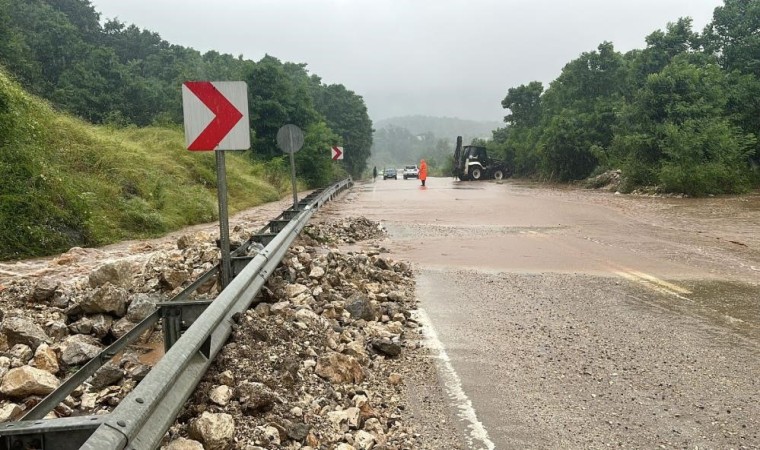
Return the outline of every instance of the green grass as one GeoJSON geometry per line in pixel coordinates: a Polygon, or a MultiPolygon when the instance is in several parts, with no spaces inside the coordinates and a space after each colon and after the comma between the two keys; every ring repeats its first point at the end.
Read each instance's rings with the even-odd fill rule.
{"type": "MultiPolygon", "coordinates": [[[[26,93],[0,70],[0,259],[5,260],[54,254],[76,246],[98,246],[126,239],[155,237],[188,225],[213,221],[218,218],[214,152],[190,152],[184,149],[184,136],[181,129],[157,127],[123,129],[92,125],[55,111],[45,102],[26,93]]],[[[289,191],[287,172],[263,163],[253,163],[246,154],[228,152],[226,159],[230,213],[283,197],[289,191]]]]}

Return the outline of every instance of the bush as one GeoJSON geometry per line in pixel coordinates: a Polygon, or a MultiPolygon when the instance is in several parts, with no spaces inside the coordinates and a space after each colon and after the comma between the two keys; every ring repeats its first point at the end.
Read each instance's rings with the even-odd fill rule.
{"type": "Polygon", "coordinates": [[[747,162],[755,141],[752,136],[742,135],[738,129],[731,126],[724,120],[715,119],[688,121],[680,126],[670,124],[665,127],[665,135],[662,146],[665,159],[658,172],[658,178],[664,191],[683,193],[695,196],[710,194],[743,193],[749,189],[751,180],[749,167],[747,162]]]}

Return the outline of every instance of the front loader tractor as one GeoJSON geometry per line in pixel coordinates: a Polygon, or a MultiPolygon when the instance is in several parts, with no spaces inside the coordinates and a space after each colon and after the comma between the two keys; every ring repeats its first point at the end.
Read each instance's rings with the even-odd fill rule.
{"type": "Polygon", "coordinates": [[[489,159],[486,148],[481,146],[467,145],[469,146],[462,146],[462,137],[458,135],[454,158],[453,169],[455,177],[462,181],[492,179],[500,180],[509,175],[506,164],[498,160],[489,159]]]}

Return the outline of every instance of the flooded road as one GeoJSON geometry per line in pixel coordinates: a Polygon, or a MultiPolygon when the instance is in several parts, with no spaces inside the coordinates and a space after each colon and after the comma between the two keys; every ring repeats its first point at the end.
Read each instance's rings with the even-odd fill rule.
{"type": "Polygon", "coordinates": [[[467,448],[597,448],[609,445],[638,448],[760,448],[760,398],[756,373],[760,373],[760,196],[699,199],[637,197],[507,182],[461,182],[433,177],[423,189],[416,180],[387,180],[361,184],[329,210],[332,215],[365,217],[382,222],[392,236],[385,244],[396,258],[410,260],[417,270],[422,313],[435,339],[430,348],[440,361],[440,379],[448,388],[451,412],[467,448]]]}

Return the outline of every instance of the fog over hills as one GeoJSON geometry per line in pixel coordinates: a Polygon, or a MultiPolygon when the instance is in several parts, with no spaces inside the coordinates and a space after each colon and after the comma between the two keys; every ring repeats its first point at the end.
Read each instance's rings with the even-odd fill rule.
{"type": "Polygon", "coordinates": [[[470,138],[464,140],[468,141],[473,138],[490,139],[492,131],[505,125],[503,122],[493,121],[479,121],[469,120],[451,117],[438,117],[418,115],[394,117],[377,121],[374,124],[375,130],[392,126],[404,128],[414,135],[419,135],[428,133],[432,133],[437,138],[455,140],[457,136],[461,135],[470,138]]]}
{"type": "Polygon", "coordinates": [[[422,158],[426,159],[433,173],[447,173],[457,136],[463,136],[464,143],[470,143],[474,138],[491,139],[493,130],[504,126],[504,123],[490,121],[477,121],[446,117],[437,117],[416,115],[390,118],[374,122],[373,144],[368,167],[402,167],[406,164],[416,163],[422,158]]]}

